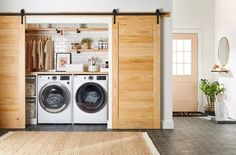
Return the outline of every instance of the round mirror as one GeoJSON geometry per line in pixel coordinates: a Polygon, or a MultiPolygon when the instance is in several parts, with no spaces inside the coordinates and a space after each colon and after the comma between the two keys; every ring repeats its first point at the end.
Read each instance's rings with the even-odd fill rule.
{"type": "Polygon", "coordinates": [[[226,66],[228,64],[229,58],[229,43],[227,38],[226,37],[222,37],[220,40],[218,48],[218,57],[219,61],[222,66],[226,66]]]}

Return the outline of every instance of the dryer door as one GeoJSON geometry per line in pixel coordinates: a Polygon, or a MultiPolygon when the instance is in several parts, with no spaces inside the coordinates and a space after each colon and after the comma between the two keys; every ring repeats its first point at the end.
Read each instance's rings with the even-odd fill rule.
{"type": "Polygon", "coordinates": [[[77,91],[76,94],[76,103],[79,108],[83,111],[89,113],[94,113],[99,111],[102,110],[106,103],[107,94],[103,87],[96,83],[91,82],[83,84],[77,91]]]}
{"type": "Polygon", "coordinates": [[[43,86],[39,93],[39,101],[42,108],[48,112],[53,113],[58,113],[64,110],[68,105],[70,101],[70,93],[69,91],[63,84],[55,82],[51,82],[53,83],[49,83],[43,86]]]}

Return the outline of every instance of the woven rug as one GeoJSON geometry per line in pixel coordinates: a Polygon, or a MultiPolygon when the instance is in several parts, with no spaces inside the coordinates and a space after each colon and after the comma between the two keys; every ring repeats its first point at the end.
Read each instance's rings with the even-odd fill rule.
{"type": "Polygon", "coordinates": [[[146,132],[44,132],[19,131],[15,132],[9,132],[1,137],[0,138],[0,154],[3,155],[66,155],[153,155],[159,155],[159,154],[152,142],[150,138],[146,132]]]}

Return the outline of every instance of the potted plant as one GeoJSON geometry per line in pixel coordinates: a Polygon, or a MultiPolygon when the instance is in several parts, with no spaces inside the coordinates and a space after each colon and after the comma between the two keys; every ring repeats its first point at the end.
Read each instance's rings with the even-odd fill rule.
{"type": "Polygon", "coordinates": [[[205,95],[206,95],[207,101],[207,105],[204,106],[205,113],[207,113],[209,115],[215,115],[214,108],[215,103],[217,95],[225,91],[225,89],[223,85],[216,81],[215,82],[211,82],[205,79],[201,79],[200,88],[205,95]]]}
{"type": "Polygon", "coordinates": [[[90,49],[91,48],[92,40],[89,38],[83,38],[81,41],[82,49],[90,49]]]}

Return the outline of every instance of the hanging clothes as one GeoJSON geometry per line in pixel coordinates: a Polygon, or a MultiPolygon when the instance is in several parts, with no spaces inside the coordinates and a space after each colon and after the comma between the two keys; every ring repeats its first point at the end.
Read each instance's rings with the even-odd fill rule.
{"type": "Polygon", "coordinates": [[[44,50],[45,54],[46,54],[45,59],[45,70],[52,70],[54,67],[54,51],[55,53],[54,48],[54,41],[53,43],[52,39],[48,39],[46,42],[44,50]]]}
{"type": "Polygon", "coordinates": [[[43,43],[41,39],[39,39],[37,43],[38,43],[37,46],[38,61],[38,68],[39,70],[43,70],[44,68],[44,56],[43,47],[43,43]]]}
{"type": "Polygon", "coordinates": [[[26,71],[29,72],[34,71],[53,70],[54,68],[54,43],[52,39],[50,38],[42,38],[42,36],[40,36],[40,39],[38,39],[34,37],[34,39],[30,38],[32,39],[27,38],[26,43],[26,71]]]}
{"type": "Polygon", "coordinates": [[[28,48],[28,52],[29,50],[28,55],[28,64],[27,71],[31,72],[33,67],[32,68],[33,61],[32,54],[33,42],[31,41],[29,41],[28,48]]]}
{"type": "Polygon", "coordinates": [[[38,65],[38,61],[37,46],[37,41],[35,40],[33,40],[32,49],[32,53],[33,63],[32,67],[33,65],[32,69],[33,71],[37,71],[38,68],[37,63],[38,65]]]}

